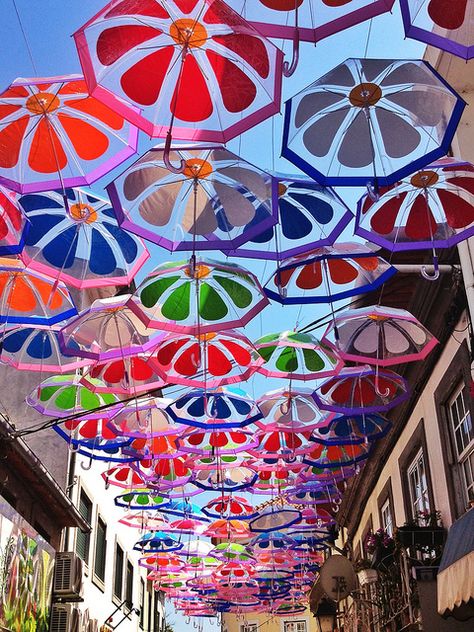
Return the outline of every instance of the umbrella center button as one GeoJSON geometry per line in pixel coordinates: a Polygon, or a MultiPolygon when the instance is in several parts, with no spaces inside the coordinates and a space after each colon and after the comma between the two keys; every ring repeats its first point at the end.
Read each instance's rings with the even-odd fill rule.
{"type": "Polygon", "coordinates": [[[358,107],[363,108],[369,106],[374,106],[382,97],[382,90],[376,83],[361,83],[354,87],[349,94],[349,99],[352,105],[358,107]]]}

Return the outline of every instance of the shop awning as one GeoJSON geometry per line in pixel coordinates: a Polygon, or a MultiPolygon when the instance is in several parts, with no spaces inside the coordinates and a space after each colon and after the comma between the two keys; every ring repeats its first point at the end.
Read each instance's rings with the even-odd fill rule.
{"type": "Polygon", "coordinates": [[[438,599],[438,613],[445,617],[450,615],[463,619],[474,616],[474,610],[471,606],[474,602],[474,507],[456,521],[449,530],[437,579],[438,599]]]}

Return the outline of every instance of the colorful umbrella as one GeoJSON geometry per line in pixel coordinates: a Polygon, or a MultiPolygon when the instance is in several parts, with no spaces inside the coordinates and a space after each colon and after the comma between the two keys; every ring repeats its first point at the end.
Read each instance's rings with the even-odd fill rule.
{"type": "Polygon", "coordinates": [[[245,269],[234,264],[193,258],[189,261],[165,263],[157,267],[138,288],[134,298],[128,304],[146,326],[181,333],[193,333],[200,334],[244,326],[268,304],[260,284],[256,276],[245,269]]]}
{"type": "Polygon", "coordinates": [[[424,359],[436,345],[438,341],[427,330],[411,313],[406,310],[379,306],[373,306],[348,310],[336,316],[334,322],[329,325],[322,340],[337,348],[337,353],[345,360],[357,362],[363,362],[380,366],[386,366],[424,359]]]}
{"type": "Polygon", "coordinates": [[[203,512],[208,516],[214,518],[227,517],[251,519],[257,515],[256,511],[246,498],[238,496],[228,495],[221,495],[208,502],[203,508],[203,512]]]}
{"type": "Polygon", "coordinates": [[[254,533],[265,533],[273,531],[280,531],[289,527],[300,521],[302,514],[298,509],[284,505],[276,504],[272,504],[265,508],[253,519],[249,522],[250,530],[254,533]]]}
{"type": "Polygon", "coordinates": [[[177,431],[165,409],[171,404],[172,400],[158,397],[149,396],[140,398],[126,404],[115,414],[109,420],[109,426],[118,434],[134,438],[146,438],[168,434],[176,434],[177,431]]]}
{"type": "Polygon", "coordinates": [[[289,100],[286,105],[284,134],[282,155],[324,185],[359,186],[373,185],[376,196],[378,185],[388,185],[447,153],[465,105],[464,101],[426,62],[417,60],[362,59],[348,59],[289,100]]]}
{"type": "Polygon", "coordinates": [[[325,303],[340,300],[377,289],[396,273],[396,269],[363,244],[353,242],[335,244],[334,246],[320,248],[299,256],[286,260],[280,265],[270,281],[265,286],[264,291],[269,298],[283,304],[325,303]]]}
{"type": "Polygon", "coordinates": [[[396,406],[407,399],[410,393],[409,385],[403,377],[388,369],[382,369],[376,372],[374,368],[366,365],[359,367],[344,367],[338,375],[327,380],[317,387],[313,395],[319,407],[326,410],[347,414],[359,414],[365,412],[369,413],[386,411],[396,406]]]}
{"type": "Polygon", "coordinates": [[[149,254],[141,240],[120,228],[109,201],[98,197],[87,190],[69,188],[62,192],[56,191],[24,195],[19,200],[29,223],[29,227],[21,257],[29,267],[80,289],[94,287],[129,285],[138,271],[148,258],[149,254]]]}
{"type": "Polygon", "coordinates": [[[216,538],[235,541],[240,540],[247,540],[251,537],[248,522],[236,519],[225,519],[219,518],[211,523],[206,529],[204,533],[207,537],[216,538]]]}
{"type": "Polygon", "coordinates": [[[50,326],[34,327],[17,326],[0,333],[0,361],[21,370],[41,372],[66,373],[89,365],[93,362],[88,359],[64,355],[61,350],[59,338],[59,330],[50,326]]]}
{"type": "MultiPolygon", "coordinates": [[[[170,504],[169,498],[152,490],[146,489],[138,489],[116,496],[114,501],[116,506],[121,507],[125,507],[131,510],[154,509],[160,509],[170,504]]],[[[152,530],[150,526],[148,530],[152,530]]],[[[135,471],[134,474],[138,477],[135,471]]]]}
{"type": "Polygon", "coordinates": [[[255,559],[252,554],[251,548],[245,545],[235,542],[222,542],[217,545],[211,551],[212,556],[218,559],[230,561],[234,561],[241,564],[246,563],[253,563],[255,559]]]}
{"type": "Polygon", "coordinates": [[[133,548],[133,550],[142,552],[164,552],[169,553],[175,551],[179,551],[184,545],[176,539],[173,535],[159,531],[153,531],[143,535],[136,543],[133,548]]]}
{"type": "Polygon", "coordinates": [[[263,414],[265,423],[273,428],[291,431],[294,427],[295,430],[310,430],[322,421],[326,415],[321,413],[314,397],[312,389],[306,388],[281,388],[267,393],[261,396],[257,402],[263,414]]]}
{"type": "Polygon", "coordinates": [[[406,36],[436,47],[468,60],[474,57],[474,36],[472,28],[472,7],[469,0],[453,0],[447,3],[443,0],[400,0],[402,14],[406,36]]]}
{"type": "Polygon", "coordinates": [[[24,214],[19,202],[19,196],[8,189],[0,186],[0,256],[19,254],[23,250],[25,234],[28,228],[24,214]]]}
{"type": "MultiPolygon", "coordinates": [[[[67,441],[71,446],[76,447],[83,445],[90,446],[97,445],[99,449],[103,449],[108,446],[110,448],[126,446],[131,440],[126,437],[120,437],[107,427],[107,416],[105,416],[100,412],[86,414],[84,418],[74,419],[68,419],[63,423],[53,426],[54,430],[67,441]]],[[[128,460],[124,456],[123,461],[128,460]]]]}
{"type": "Polygon", "coordinates": [[[266,553],[285,549],[288,550],[293,549],[296,543],[293,538],[281,532],[277,532],[273,531],[268,533],[261,533],[256,536],[250,541],[250,545],[253,549],[255,554],[266,553]]]}
{"type": "Polygon", "coordinates": [[[263,414],[257,404],[243,391],[234,387],[225,387],[208,391],[199,389],[195,389],[177,399],[167,408],[167,412],[175,422],[203,429],[238,428],[247,426],[262,418],[263,414]]]}
{"type": "Polygon", "coordinates": [[[207,527],[207,524],[203,521],[192,518],[180,518],[173,521],[166,525],[163,529],[164,532],[169,533],[199,535],[203,533],[207,527]]]}
{"type": "Polygon", "coordinates": [[[95,393],[80,383],[80,376],[69,374],[57,376],[52,376],[44,380],[26,399],[27,403],[41,414],[60,418],[67,417],[79,413],[91,412],[99,408],[112,405],[120,401],[114,394],[106,392],[102,393],[95,393]]]}
{"type": "Polygon", "coordinates": [[[218,429],[206,430],[193,428],[180,436],[177,442],[178,448],[183,452],[195,455],[208,455],[217,456],[230,454],[232,455],[247,451],[258,446],[258,440],[256,436],[250,432],[240,429],[218,429]]]}
{"type": "Polygon", "coordinates": [[[381,190],[380,198],[376,201],[369,196],[364,196],[358,203],[355,233],[392,251],[419,249],[432,249],[436,272],[437,268],[436,248],[448,248],[474,235],[474,166],[447,158],[438,161],[391,187],[381,190]]]}
{"type": "Polygon", "coordinates": [[[140,510],[138,511],[127,511],[118,521],[119,523],[129,527],[139,529],[142,531],[149,531],[162,530],[168,523],[168,518],[159,513],[146,510],[140,510]]]}
{"type": "Polygon", "coordinates": [[[213,458],[214,467],[210,467],[197,471],[194,476],[192,483],[201,490],[210,491],[219,491],[220,493],[240,491],[249,489],[256,481],[257,476],[253,468],[242,465],[237,466],[233,465],[227,465],[228,455],[219,455],[218,458],[213,458]]]}
{"type": "Polygon", "coordinates": [[[278,334],[268,334],[258,339],[255,343],[255,347],[264,360],[265,363],[258,368],[259,372],[269,377],[282,378],[288,378],[294,380],[311,380],[336,375],[344,363],[334,354],[330,348],[323,346],[313,335],[291,331],[286,331],[278,334]]]}
{"type": "Polygon", "coordinates": [[[128,306],[130,295],[124,295],[108,298],[95,300],[90,307],[85,310],[75,319],[70,321],[60,332],[60,340],[62,349],[64,353],[102,361],[136,355],[154,347],[160,339],[156,335],[156,331],[147,329],[140,320],[128,306]]]}
{"type": "Polygon", "coordinates": [[[170,156],[173,161],[181,160],[185,166],[183,173],[171,174],[164,162],[164,148],[156,148],[151,150],[107,187],[111,199],[122,227],[171,251],[233,250],[272,227],[277,221],[276,212],[272,211],[270,176],[261,170],[220,146],[199,146],[174,146],[170,156]]]}
{"type": "Polygon", "coordinates": [[[170,491],[174,488],[186,483],[191,479],[192,471],[184,457],[170,455],[170,458],[146,461],[142,460],[138,464],[134,466],[149,486],[164,492],[170,491]]]}
{"type": "Polygon", "coordinates": [[[8,326],[17,325],[52,325],[76,315],[77,311],[68,290],[63,283],[55,282],[49,278],[37,272],[29,270],[18,259],[0,258],[0,323],[8,326]]]}
{"type": "Polygon", "coordinates": [[[97,363],[88,369],[82,377],[81,382],[94,392],[108,392],[129,396],[136,396],[142,393],[153,391],[163,387],[167,382],[157,373],[154,365],[150,359],[150,354],[146,353],[120,359],[110,359],[106,361],[97,363]]]}
{"type": "Polygon", "coordinates": [[[364,413],[359,415],[353,414],[332,416],[324,425],[319,425],[313,432],[311,436],[311,440],[324,445],[358,444],[379,439],[386,435],[391,428],[391,424],[389,420],[377,413],[364,413]]]}
{"type": "Polygon", "coordinates": [[[156,553],[148,554],[139,559],[139,565],[145,568],[149,571],[154,572],[152,571],[159,572],[160,574],[183,571],[185,565],[181,558],[176,554],[165,552],[167,553],[156,553]]]}
{"type": "MultiPolygon", "coordinates": [[[[136,503],[141,508],[155,508],[155,505],[151,506],[148,503],[150,499],[146,487],[146,482],[143,476],[138,472],[129,464],[124,464],[110,468],[101,474],[106,484],[106,489],[111,485],[131,491],[136,491],[137,495],[127,495],[127,498],[121,497],[121,501],[117,503],[117,496],[116,501],[117,506],[124,506],[131,508],[136,503]],[[147,495],[146,504],[142,505],[136,502],[141,493],[147,495]]],[[[165,501],[167,504],[168,500],[163,497],[156,494],[157,498],[159,499],[159,503],[165,501]]]]}
{"type": "MultiPolygon", "coordinates": [[[[309,465],[322,468],[339,468],[354,464],[367,459],[370,453],[370,443],[353,444],[325,445],[321,443],[316,443],[307,453],[304,457],[304,462],[309,465]]],[[[288,502],[294,502],[289,497],[288,502]]]]}
{"type": "Polygon", "coordinates": [[[182,384],[193,387],[213,388],[246,380],[250,378],[264,361],[250,341],[244,335],[232,330],[219,333],[210,333],[198,335],[170,333],[162,339],[156,351],[152,354],[150,363],[167,383],[182,384]]]}
{"type": "Polygon", "coordinates": [[[199,2],[195,0],[184,3],[179,0],[165,0],[159,3],[141,0],[132,4],[125,0],[112,0],[74,35],[90,92],[118,111],[151,136],[163,137],[176,121],[173,134],[180,139],[226,142],[279,110],[281,79],[282,53],[221,0],[199,2]]]}
{"type": "Polygon", "coordinates": [[[16,79],[0,96],[2,106],[0,140],[0,182],[19,193],[27,193],[74,186],[86,186],[96,181],[135,153],[137,145],[137,129],[125,121],[119,114],[89,95],[83,77],[78,74],[58,77],[31,79],[16,79]]]}
{"type": "Polygon", "coordinates": [[[272,180],[272,207],[278,218],[278,224],[258,234],[236,250],[229,252],[229,256],[249,257],[259,259],[279,260],[309,251],[314,248],[332,244],[353,218],[353,214],[332,189],[323,187],[311,180],[298,179],[294,176],[273,175],[272,180]]]}
{"type": "Polygon", "coordinates": [[[162,436],[158,436],[138,438],[130,438],[129,441],[123,453],[134,456],[134,460],[154,460],[172,459],[183,454],[177,446],[178,435],[174,434],[166,434],[162,436]]]}
{"type": "Polygon", "coordinates": [[[293,40],[293,53],[291,62],[286,61],[283,66],[283,74],[287,77],[291,76],[296,69],[299,59],[299,40],[309,41],[315,43],[324,38],[390,10],[394,4],[394,0],[360,0],[349,5],[350,0],[229,0],[230,5],[253,24],[260,32],[268,37],[273,37],[293,40]]]}

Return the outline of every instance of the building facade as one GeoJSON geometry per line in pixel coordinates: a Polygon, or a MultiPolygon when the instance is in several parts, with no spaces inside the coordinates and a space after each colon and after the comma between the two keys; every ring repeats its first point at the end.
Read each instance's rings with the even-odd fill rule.
{"type": "Polygon", "coordinates": [[[309,609],[305,610],[307,611],[295,616],[282,617],[272,617],[268,613],[256,614],[249,614],[240,617],[234,614],[222,614],[222,632],[319,632],[314,618],[309,609]]]}

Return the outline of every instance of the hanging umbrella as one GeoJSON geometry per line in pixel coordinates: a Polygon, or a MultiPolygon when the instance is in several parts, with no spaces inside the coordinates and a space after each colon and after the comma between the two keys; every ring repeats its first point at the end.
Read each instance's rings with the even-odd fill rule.
{"type": "Polygon", "coordinates": [[[173,535],[159,531],[153,531],[143,535],[136,543],[133,548],[133,550],[142,552],[163,552],[170,553],[174,551],[179,551],[184,545],[176,539],[173,535]]]}
{"type": "Polygon", "coordinates": [[[295,380],[311,380],[336,375],[342,367],[343,363],[329,348],[324,346],[312,335],[293,331],[285,331],[281,333],[264,335],[255,342],[255,347],[265,362],[258,368],[258,372],[269,377],[284,378],[295,380]]]}
{"type": "Polygon", "coordinates": [[[182,500],[180,501],[174,501],[167,507],[163,509],[163,513],[169,514],[174,516],[192,518],[205,521],[209,521],[203,513],[200,507],[196,504],[192,503],[187,500],[182,500]]]}
{"type": "Polygon", "coordinates": [[[80,383],[80,376],[71,374],[47,377],[26,399],[27,403],[42,414],[54,417],[67,417],[79,413],[92,412],[97,409],[106,406],[110,407],[120,401],[114,394],[106,392],[102,393],[95,393],[80,383]]]}
{"type": "Polygon", "coordinates": [[[191,429],[180,436],[177,442],[178,448],[183,452],[194,455],[208,455],[217,456],[230,454],[232,455],[247,451],[258,446],[258,439],[253,433],[240,429],[215,429],[211,430],[195,429],[191,429]]]}
{"type": "Polygon", "coordinates": [[[166,525],[162,530],[167,533],[198,535],[202,534],[205,530],[207,528],[207,524],[203,521],[191,518],[180,518],[173,521],[166,525]]]}
{"type": "MultiPolygon", "coordinates": [[[[371,447],[369,443],[331,445],[328,446],[321,443],[316,443],[307,453],[304,457],[304,462],[309,465],[324,468],[336,468],[345,467],[359,462],[365,460],[369,457],[371,447]]],[[[289,503],[293,501],[288,498],[289,503]]]]}
{"type": "Polygon", "coordinates": [[[305,254],[283,261],[264,289],[266,295],[272,300],[285,304],[325,303],[340,300],[377,289],[396,273],[396,269],[379,256],[375,255],[371,249],[361,244],[353,242],[335,244],[334,246],[320,248],[305,254]]]}
{"type": "Polygon", "coordinates": [[[289,527],[301,520],[301,513],[297,508],[278,504],[272,504],[265,508],[253,519],[249,523],[250,530],[255,533],[265,533],[273,531],[280,531],[289,527]]]}
{"type": "Polygon", "coordinates": [[[396,406],[407,399],[410,393],[409,385],[403,377],[388,369],[382,369],[377,373],[374,368],[366,365],[359,367],[344,367],[338,375],[327,380],[318,386],[312,395],[321,409],[347,414],[360,414],[366,412],[370,413],[386,411],[396,406]]]}
{"type": "Polygon", "coordinates": [[[286,105],[284,134],[282,155],[322,184],[345,186],[368,186],[376,196],[378,185],[389,185],[447,153],[465,104],[459,96],[426,62],[418,60],[363,59],[348,59],[289,100],[286,105]]]}
{"type": "Polygon", "coordinates": [[[316,482],[310,482],[303,485],[298,485],[285,491],[285,496],[287,501],[292,504],[306,506],[304,505],[316,506],[332,504],[334,507],[341,503],[341,491],[336,485],[316,482]]]}
{"type": "Polygon", "coordinates": [[[127,511],[118,521],[119,523],[129,527],[139,529],[142,531],[149,531],[162,530],[168,523],[167,517],[157,512],[152,512],[148,510],[141,510],[137,511],[127,511]]]}
{"type": "MultiPolygon", "coordinates": [[[[131,440],[126,437],[120,437],[111,430],[107,425],[107,419],[108,411],[103,413],[100,411],[96,413],[87,413],[83,418],[73,419],[66,419],[63,423],[54,425],[53,429],[69,443],[73,448],[83,445],[93,446],[94,443],[102,449],[106,447],[114,448],[126,446],[131,440]]],[[[123,461],[128,460],[124,456],[123,461]]]]}
{"type": "Polygon", "coordinates": [[[251,537],[248,522],[236,519],[223,519],[221,518],[214,521],[209,525],[207,527],[203,534],[208,537],[235,541],[240,540],[247,540],[251,537]]]}
{"type": "MultiPolygon", "coordinates": [[[[307,252],[315,248],[333,244],[336,239],[353,218],[351,211],[332,189],[323,187],[309,179],[298,179],[294,176],[272,175],[272,212],[278,216],[278,223],[257,234],[236,250],[229,252],[229,256],[247,257],[257,259],[279,260],[307,252]]],[[[249,228],[253,226],[255,220],[251,220],[249,228]]]]}
{"type": "Polygon", "coordinates": [[[441,0],[400,0],[401,9],[406,36],[436,47],[468,60],[474,58],[474,35],[472,27],[473,14],[470,0],[454,0],[448,3],[441,0]]]}
{"type": "Polygon", "coordinates": [[[310,451],[312,447],[309,440],[312,431],[303,424],[293,423],[291,429],[279,429],[275,424],[264,424],[258,422],[258,430],[253,434],[258,443],[258,447],[249,451],[257,458],[264,455],[281,457],[290,460],[296,456],[305,454],[310,451]]]}
{"type": "Polygon", "coordinates": [[[184,455],[177,445],[178,434],[166,434],[161,436],[145,437],[129,439],[129,442],[124,450],[125,454],[132,455],[136,461],[150,460],[154,461],[157,459],[168,459],[184,455]]]}
{"type": "Polygon", "coordinates": [[[326,331],[323,340],[337,349],[337,353],[345,360],[357,362],[364,362],[381,366],[386,366],[424,359],[436,345],[438,341],[426,329],[411,313],[406,310],[379,306],[372,306],[345,311],[337,316],[326,331]],[[334,338],[330,341],[333,336],[337,336],[337,343],[334,338]]]}
{"type": "Polygon", "coordinates": [[[121,358],[145,352],[155,346],[159,340],[154,330],[147,329],[140,320],[128,306],[130,295],[124,295],[108,298],[95,300],[90,307],[85,310],[76,318],[70,321],[60,332],[60,341],[63,352],[69,355],[76,355],[98,361],[103,361],[115,358],[121,358]]]}
{"type": "Polygon", "coordinates": [[[159,3],[140,0],[132,4],[123,0],[112,0],[74,35],[90,92],[118,111],[151,136],[163,137],[172,126],[174,137],[182,139],[226,142],[279,110],[282,53],[221,0],[184,3],[179,0],[165,0],[159,3]]]}
{"type": "Polygon", "coordinates": [[[255,554],[267,553],[271,551],[290,550],[294,547],[296,543],[294,539],[282,532],[277,532],[273,531],[268,533],[261,533],[251,539],[250,544],[255,554]]]}
{"type": "Polygon", "coordinates": [[[167,412],[175,422],[203,429],[236,428],[247,426],[262,418],[263,414],[257,404],[243,391],[234,387],[224,387],[214,390],[208,390],[195,389],[178,398],[167,408],[167,412]]]}
{"type": "MultiPolygon", "coordinates": [[[[170,502],[167,497],[152,490],[146,489],[141,489],[137,488],[137,489],[116,496],[114,500],[116,506],[121,507],[125,507],[131,510],[154,509],[160,509],[168,505],[170,502]]],[[[135,471],[134,474],[138,477],[135,471]]],[[[106,478],[107,481],[110,480],[106,478]]]]}
{"type": "Polygon", "coordinates": [[[92,361],[88,359],[63,355],[59,340],[59,329],[50,326],[34,327],[16,326],[0,332],[0,361],[19,370],[42,372],[65,373],[90,365],[92,361]]]}
{"type": "Polygon", "coordinates": [[[203,512],[208,516],[214,518],[219,518],[224,516],[229,517],[251,519],[257,515],[256,511],[246,498],[238,496],[228,495],[221,495],[221,496],[214,498],[203,507],[203,512]]]}
{"type": "Polygon", "coordinates": [[[145,555],[139,559],[139,565],[151,572],[155,571],[161,574],[178,572],[184,569],[185,564],[180,557],[176,554],[166,552],[164,553],[159,552],[145,555]]]}
{"type": "Polygon", "coordinates": [[[64,284],[56,282],[37,272],[29,270],[18,259],[0,258],[0,323],[7,326],[18,325],[52,325],[76,315],[77,311],[68,290],[64,284]]]}
{"type": "Polygon", "coordinates": [[[364,413],[360,415],[353,414],[332,416],[324,425],[319,425],[313,432],[311,436],[311,440],[324,445],[338,445],[359,444],[377,440],[385,436],[392,426],[389,420],[377,413],[364,413]]]}
{"type": "Polygon", "coordinates": [[[167,383],[180,384],[193,387],[214,388],[222,385],[235,383],[249,379],[263,362],[252,343],[243,335],[236,331],[228,330],[220,333],[210,333],[198,335],[170,333],[163,338],[158,347],[151,357],[150,363],[167,383]]]}
{"type": "Polygon", "coordinates": [[[80,289],[94,287],[129,285],[138,271],[150,256],[142,241],[119,227],[113,210],[109,201],[98,197],[87,190],[69,188],[63,191],[55,191],[23,195],[19,200],[29,223],[29,227],[21,257],[28,267],[80,289]]]}
{"type": "Polygon", "coordinates": [[[358,203],[355,233],[391,251],[429,249],[433,251],[436,279],[438,270],[436,248],[449,248],[474,235],[474,165],[447,158],[438,161],[393,186],[382,189],[380,197],[377,201],[366,195],[358,203]]]}
{"type": "Polygon", "coordinates": [[[320,529],[322,527],[329,527],[336,524],[336,521],[333,515],[323,508],[316,506],[312,507],[306,507],[301,510],[301,519],[291,527],[294,533],[301,533],[310,532],[316,529],[320,529]]]}
{"type": "Polygon", "coordinates": [[[226,462],[229,458],[229,455],[220,455],[217,457],[212,457],[215,466],[203,469],[196,470],[192,483],[201,490],[210,491],[219,491],[222,493],[239,491],[248,489],[255,483],[257,476],[253,468],[242,465],[237,466],[233,465],[229,466],[226,462]]]}
{"type": "Polygon", "coordinates": [[[374,17],[380,14],[391,10],[395,0],[361,0],[350,5],[351,0],[255,0],[228,0],[230,5],[253,24],[260,32],[268,37],[272,37],[293,40],[293,49],[291,61],[285,61],[283,67],[284,76],[289,77],[295,72],[299,59],[299,44],[301,40],[315,43],[324,38],[374,17]]]}
{"type": "Polygon", "coordinates": [[[22,207],[19,203],[19,195],[4,187],[0,186],[0,256],[19,254],[23,250],[25,234],[28,228],[22,207]]]}
{"type": "Polygon", "coordinates": [[[171,251],[233,250],[272,227],[277,221],[276,212],[272,210],[270,176],[261,170],[220,146],[173,146],[171,154],[172,161],[181,160],[185,166],[183,173],[171,174],[164,162],[164,148],[153,148],[109,185],[107,189],[122,227],[127,230],[171,251]]]}
{"type": "Polygon", "coordinates": [[[168,383],[156,372],[154,364],[150,361],[150,354],[146,353],[120,359],[110,359],[106,361],[96,363],[85,372],[80,382],[95,392],[107,392],[125,395],[129,397],[159,389],[168,383]]]}
{"type": "Polygon", "coordinates": [[[166,263],[159,265],[141,284],[129,305],[146,326],[181,333],[195,333],[200,334],[244,326],[268,304],[257,277],[245,269],[231,263],[197,259],[192,257],[190,261],[166,263]]]}
{"type": "Polygon", "coordinates": [[[255,558],[252,554],[251,548],[245,545],[235,542],[221,542],[211,550],[211,555],[220,560],[233,561],[242,564],[255,562],[255,558]]]}
{"type": "Polygon", "coordinates": [[[191,479],[192,471],[184,457],[177,455],[170,455],[170,457],[165,459],[160,459],[147,461],[143,460],[134,466],[140,473],[149,486],[164,492],[169,492],[174,488],[186,483],[191,479]]]}
{"type": "Polygon", "coordinates": [[[16,79],[0,96],[2,106],[0,140],[0,182],[9,188],[22,193],[27,193],[74,186],[86,186],[96,181],[135,153],[137,145],[137,129],[125,121],[122,116],[89,95],[83,78],[80,74],[48,78],[16,79]]]}
{"type": "Polygon", "coordinates": [[[299,464],[295,468],[293,462],[284,466],[277,466],[272,470],[260,470],[257,463],[253,463],[253,467],[257,468],[257,477],[251,488],[252,493],[268,496],[282,493],[288,488],[295,484],[299,468],[299,464]]]}
{"type": "Polygon", "coordinates": [[[179,555],[183,557],[192,558],[203,558],[208,557],[213,547],[213,545],[207,542],[200,540],[192,540],[185,543],[183,548],[179,551],[179,555]]]}
{"type": "Polygon", "coordinates": [[[314,397],[312,389],[306,388],[281,388],[267,393],[261,396],[257,403],[265,419],[265,423],[273,428],[284,430],[291,432],[294,427],[295,430],[306,430],[310,431],[325,418],[326,414],[321,413],[314,397]]]}
{"type": "Polygon", "coordinates": [[[169,434],[175,434],[178,432],[167,413],[166,408],[172,403],[172,399],[149,396],[135,399],[134,401],[124,404],[120,410],[109,419],[109,425],[117,434],[135,438],[147,438],[169,434]]]}
{"type": "MultiPolygon", "coordinates": [[[[111,485],[125,489],[131,493],[136,491],[138,495],[143,493],[147,495],[147,501],[149,500],[148,495],[148,490],[145,490],[146,486],[146,482],[143,476],[138,472],[129,464],[124,464],[110,468],[101,474],[105,482],[107,488],[111,485]]],[[[137,498],[130,494],[126,499],[122,498],[122,502],[116,503],[119,506],[125,506],[131,509],[137,498]]],[[[140,503],[136,503],[140,508],[150,508],[149,504],[141,506],[140,503]]],[[[161,502],[165,501],[164,497],[160,497],[161,502]]],[[[157,498],[160,495],[156,494],[157,498]]]]}

